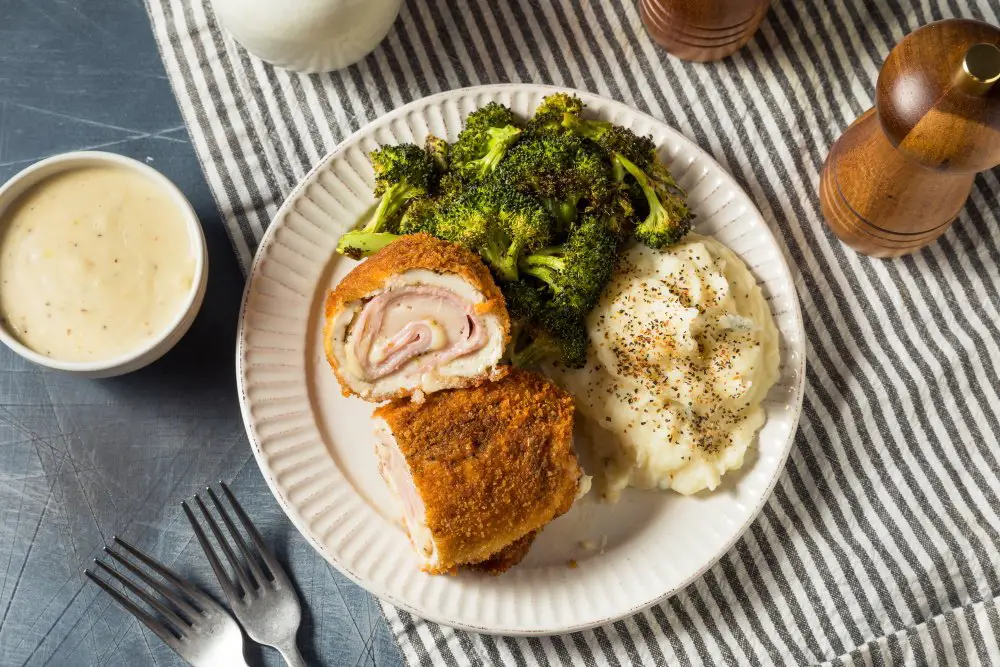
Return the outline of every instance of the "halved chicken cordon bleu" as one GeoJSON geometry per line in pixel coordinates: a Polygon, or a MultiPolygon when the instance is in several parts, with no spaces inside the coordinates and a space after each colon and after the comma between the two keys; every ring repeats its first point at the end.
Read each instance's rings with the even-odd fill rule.
{"type": "Polygon", "coordinates": [[[345,395],[355,394],[371,402],[411,396],[418,401],[430,393],[444,389],[474,386],[497,376],[499,363],[509,338],[510,320],[501,294],[485,265],[475,254],[461,247],[421,233],[401,237],[354,268],[329,294],[326,302],[324,340],[327,358],[339,380],[345,395]]]}
{"type": "Polygon", "coordinates": [[[463,569],[497,575],[501,574],[521,562],[528,553],[539,531],[534,531],[517,540],[486,560],[478,563],[463,565],[463,569]]]}
{"type": "Polygon", "coordinates": [[[536,532],[572,507],[583,475],[572,447],[574,406],[571,396],[540,375],[512,368],[502,380],[472,388],[444,391],[429,396],[421,406],[410,401],[393,401],[374,410],[377,457],[381,474],[402,505],[404,524],[419,558],[421,570],[434,574],[449,572],[466,565],[497,573],[520,561],[526,553],[536,532]]]}

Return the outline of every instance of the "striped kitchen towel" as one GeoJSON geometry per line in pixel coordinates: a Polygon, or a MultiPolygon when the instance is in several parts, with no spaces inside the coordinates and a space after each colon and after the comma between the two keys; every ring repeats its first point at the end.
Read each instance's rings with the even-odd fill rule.
{"type": "Polygon", "coordinates": [[[384,44],[359,64],[328,75],[297,75],[272,68],[247,55],[221,33],[204,0],[147,0],[156,36],[205,173],[244,268],[284,196],[334,145],[366,123],[408,101],[451,88],[494,82],[548,83],[583,89],[617,99],[666,121],[706,149],[745,186],[791,259],[808,335],[808,375],[801,424],[785,472],[761,516],[727,556],[684,592],[642,614],[587,632],[552,638],[499,638],[452,631],[384,605],[385,614],[410,665],[647,665],[651,664],[1000,665],[1000,287],[997,171],[982,174],[960,219],[937,244],[911,257],[887,262],[859,256],[842,246],[820,223],[818,176],[829,146],[855,117],[871,106],[874,81],[883,57],[904,34],[929,21],[957,15],[1000,23],[997,0],[777,0],[753,41],[731,59],[709,64],[684,63],[668,56],[647,38],[633,0],[409,0],[384,44]]]}

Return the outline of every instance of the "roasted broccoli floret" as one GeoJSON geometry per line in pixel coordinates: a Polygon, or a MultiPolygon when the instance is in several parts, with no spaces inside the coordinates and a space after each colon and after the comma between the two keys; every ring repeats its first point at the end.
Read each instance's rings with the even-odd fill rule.
{"type": "Polygon", "coordinates": [[[551,232],[554,223],[549,214],[534,200],[493,181],[487,181],[465,190],[435,216],[431,233],[438,237],[464,246],[478,253],[500,280],[515,280],[518,275],[518,260],[522,253],[536,251],[552,241],[551,232]]]}
{"type": "Polygon", "coordinates": [[[339,253],[357,260],[374,254],[400,237],[400,235],[384,232],[366,232],[362,230],[357,230],[343,237],[337,249],[339,253]]]}
{"type": "Polygon", "coordinates": [[[573,355],[562,351],[559,355],[578,363],[587,346],[581,318],[594,307],[613,272],[619,249],[631,237],[659,250],[679,241],[690,229],[693,216],[678,185],[657,158],[653,140],[606,121],[582,119],[583,101],[569,93],[547,95],[525,126],[520,126],[510,108],[493,102],[471,113],[454,145],[431,134],[422,148],[411,144],[381,148],[370,153],[376,176],[375,195],[381,198],[362,227],[343,236],[337,251],[355,257],[367,256],[391,242],[399,234],[427,233],[477,252],[501,283],[529,287],[533,302],[519,314],[515,295],[512,315],[526,323],[538,351],[554,344],[575,346],[573,355]],[[559,326],[569,327],[573,333],[559,334],[559,326]]]}
{"type": "Polygon", "coordinates": [[[459,134],[458,139],[451,147],[449,164],[452,171],[464,180],[473,181],[480,179],[493,170],[504,156],[509,148],[521,134],[522,130],[514,125],[514,118],[510,109],[497,103],[493,102],[470,114],[466,120],[465,129],[459,134]]]}
{"type": "Polygon", "coordinates": [[[372,151],[370,157],[375,173],[374,195],[381,198],[370,218],[363,227],[345,234],[338,245],[337,251],[343,254],[346,248],[360,247],[361,243],[355,240],[357,235],[385,232],[395,232],[399,212],[411,200],[428,195],[434,186],[436,177],[434,162],[424,150],[412,143],[395,146],[388,146],[372,151]]]}
{"type": "Polygon", "coordinates": [[[636,225],[634,235],[640,241],[651,248],[663,249],[680,241],[691,230],[693,215],[684,199],[683,193],[664,166],[655,161],[652,174],[646,172],[621,155],[616,154],[613,159],[636,180],[647,201],[649,212],[644,220],[636,225]]]}
{"type": "Polygon", "coordinates": [[[590,207],[600,206],[611,194],[612,180],[609,162],[579,137],[567,134],[529,138],[520,142],[510,150],[497,172],[497,178],[511,187],[539,198],[560,224],[560,231],[567,231],[576,220],[583,201],[590,207]]]}
{"type": "Polygon", "coordinates": [[[628,129],[618,126],[614,126],[602,135],[598,141],[598,145],[610,154],[618,154],[625,157],[635,164],[641,166],[646,169],[650,169],[657,160],[656,155],[656,146],[651,137],[638,135],[628,129]]]}
{"type": "Polygon", "coordinates": [[[510,238],[489,211],[481,208],[474,203],[463,198],[447,208],[434,220],[433,234],[441,239],[461,245],[478,254],[499,279],[509,280],[516,278],[516,253],[513,249],[510,238]]]}
{"type": "Polygon", "coordinates": [[[546,302],[550,296],[544,287],[523,279],[519,279],[501,284],[500,288],[504,296],[506,307],[513,321],[525,321],[540,315],[546,302]]]}
{"type": "Polygon", "coordinates": [[[548,247],[522,257],[518,266],[522,273],[543,281],[552,292],[552,305],[557,309],[582,315],[587,313],[596,305],[601,293],[611,278],[617,258],[618,238],[609,227],[607,220],[587,214],[562,245],[548,247]]]}
{"type": "Polygon", "coordinates": [[[576,115],[565,114],[562,120],[562,125],[577,134],[593,141],[608,153],[621,155],[643,169],[649,169],[655,159],[656,147],[651,137],[638,135],[628,129],[618,126],[606,121],[594,120],[585,120],[576,115]]]}
{"type": "Polygon", "coordinates": [[[434,235],[436,217],[444,205],[444,196],[436,197],[422,197],[413,200],[407,208],[399,222],[398,228],[399,234],[412,234],[424,232],[434,235]]]}
{"type": "Polygon", "coordinates": [[[576,96],[566,93],[555,93],[544,98],[536,109],[534,114],[528,122],[527,127],[527,133],[540,135],[549,134],[560,134],[564,132],[562,123],[565,115],[579,116],[584,108],[582,101],[576,96]]]}
{"type": "Polygon", "coordinates": [[[510,359],[514,365],[523,368],[535,367],[544,361],[558,362],[569,368],[581,368],[586,365],[588,340],[585,326],[579,318],[556,322],[558,332],[552,332],[530,321],[520,330],[517,343],[511,353],[510,359]],[[523,343],[521,339],[528,339],[528,343],[523,343]]]}
{"type": "Polygon", "coordinates": [[[381,198],[380,207],[404,202],[413,197],[426,195],[432,188],[435,175],[433,162],[424,150],[412,143],[393,146],[386,146],[372,151],[369,156],[375,172],[375,182],[374,195],[381,198]]]}
{"type": "Polygon", "coordinates": [[[579,114],[565,113],[560,119],[560,124],[565,128],[596,142],[601,136],[614,127],[613,123],[606,121],[582,119],[579,114]]]}
{"type": "MultiPolygon", "coordinates": [[[[593,213],[603,218],[609,230],[616,236],[620,247],[633,235],[636,219],[636,211],[630,184],[622,183],[617,183],[607,201],[593,213]]],[[[641,191],[636,184],[636,189],[641,191]]]]}
{"type": "Polygon", "coordinates": [[[450,146],[445,139],[432,135],[428,135],[425,140],[425,150],[432,160],[437,171],[442,174],[447,172],[449,165],[450,146]]]}
{"type": "Polygon", "coordinates": [[[557,362],[571,368],[580,368],[586,364],[588,341],[587,332],[581,316],[575,313],[564,312],[553,305],[543,287],[537,287],[520,280],[503,284],[502,288],[509,312],[515,318],[514,333],[509,349],[509,358],[514,365],[521,367],[533,367],[544,361],[557,362]]]}
{"type": "Polygon", "coordinates": [[[511,109],[506,106],[496,102],[491,102],[470,113],[465,120],[465,130],[479,130],[494,127],[500,127],[516,124],[516,119],[511,109]]]}
{"type": "Polygon", "coordinates": [[[465,185],[457,175],[451,172],[447,172],[439,179],[437,191],[440,199],[447,201],[459,195],[466,189],[465,185]]]}

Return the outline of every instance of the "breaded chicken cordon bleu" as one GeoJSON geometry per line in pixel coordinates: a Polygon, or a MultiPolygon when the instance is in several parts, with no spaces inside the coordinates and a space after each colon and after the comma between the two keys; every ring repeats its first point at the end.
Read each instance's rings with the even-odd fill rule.
{"type": "Polygon", "coordinates": [[[375,402],[410,396],[420,401],[424,395],[444,389],[473,386],[494,378],[509,337],[510,323],[502,296],[484,263],[469,250],[424,234],[402,236],[353,269],[329,294],[326,302],[324,340],[327,358],[339,380],[344,393],[375,402]]]}
{"type": "Polygon", "coordinates": [[[387,484],[401,501],[404,523],[423,571],[433,574],[452,572],[462,565],[498,574],[522,560],[537,532],[549,522],[569,510],[576,497],[583,474],[572,447],[573,398],[539,374],[510,368],[501,380],[473,388],[444,391],[429,395],[422,404],[399,399],[374,410],[377,457],[380,471],[387,484]]]}

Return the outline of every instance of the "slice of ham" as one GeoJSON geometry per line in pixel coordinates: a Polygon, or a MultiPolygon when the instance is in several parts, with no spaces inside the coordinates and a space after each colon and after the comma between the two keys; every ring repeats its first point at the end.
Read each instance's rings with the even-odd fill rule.
{"type": "Polygon", "coordinates": [[[353,350],[365,380],[371,382],[397,372],[413,359],[422,357],[415,372],[422,373],[455,359],[483,349],[487,342],[486,329],[472,304],[450,290],[441,287],[428,285],[404,285],[381,293],[365,303],[355,322],[347,343],[353,350]]]}
{"type": "Polygon", "coordinates": [[[437,549],[431,532],[426,523],[426,507],[413,482],[408,464],[400,451],[392,434],[384,420],[377,419],[374,431],[375,439],[375,450],[380,475],[401,504],[403,524],[418,556],[426,564],[432,566],[437,563],[437,549]]]}

